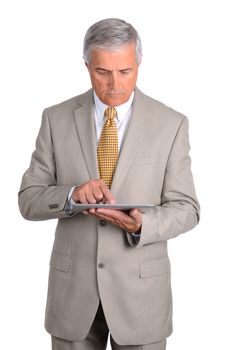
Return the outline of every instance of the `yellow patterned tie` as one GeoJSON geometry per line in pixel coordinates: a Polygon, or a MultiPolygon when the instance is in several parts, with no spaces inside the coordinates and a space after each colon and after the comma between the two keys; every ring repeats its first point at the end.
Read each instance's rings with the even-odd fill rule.
{"type": "Polygon", "coordinates": [[[115,118],[117,114],[116,108],[112,107],[108,107],[105,111],[104,115],[106,119],[101,134],[98,145],[97,154],[98,158],[98,162],[100,177],[104,182],[110,188],[117,163],[118,157],[118,139],[116,122],[115,118]]]}

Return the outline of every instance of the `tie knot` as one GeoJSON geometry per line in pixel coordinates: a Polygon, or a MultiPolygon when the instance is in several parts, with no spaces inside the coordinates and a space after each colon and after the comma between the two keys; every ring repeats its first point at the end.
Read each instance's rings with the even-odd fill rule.
{"type": "Polygon", "coordinates": [[[117,112],[115,108],[113,107],[109,107],[105,110],[104,115],[106,117],[106,121],[112,122],[117,115],[117,112]]]}

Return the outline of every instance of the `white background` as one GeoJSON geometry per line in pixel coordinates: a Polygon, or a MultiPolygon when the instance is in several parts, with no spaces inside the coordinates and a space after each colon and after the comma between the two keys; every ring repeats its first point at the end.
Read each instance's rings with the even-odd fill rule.
{"type": "Polygon", "coordinates": [[[119,17],[131,22],[139,32],[143,41],[144,55],[137,84],[141,90],[188,116],[190,123],[191,156],[193,160],[192,167],[197,192],[202,208],[202,217],[199,227],[188,233],[169,242],[169,252],[172,263],[172,279],[174,303],[174,334],[168,339],[168,350],[232,349],[231,332],[232,299],[231,219],[232,215],[231,198],[231,127],[232,55],[231,51],[232,15],[229,1],[224,0],[130,1],[121,0],[113,1],[9,0],[1,3],[0,14],[1,56],[0,74],[1,94],[1,198],[1,266],[0,309],[1,349],[50,350],[50,338],[43,327],[47,287],[48,264],[54,236],[55,221],[39,222],[27,222],[20,216],[17,205],[17,195],[22,175],[28,166],[41,120],[41,113],[44,108],[81,93],[90,87],[88,75],[82,60],[82,40],[87,28],[96,21],[108,17],[119,17]]]}

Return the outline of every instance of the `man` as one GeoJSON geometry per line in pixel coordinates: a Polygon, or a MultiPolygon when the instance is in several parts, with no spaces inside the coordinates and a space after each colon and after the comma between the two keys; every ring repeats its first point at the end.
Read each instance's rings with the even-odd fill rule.
{"type": "Polygon", "coordinates": [[[163,350],[166,346],[166,338],[172,333],[172,308],[170,278],[170,266],[167,250],[167,240],[193,228],[199,221],[199,207],[194,188],[190,166],[188,131],[188,122],[186,117],[145,95],[136,86],[137,74],[142,55],[139,35],[131,25],[119,19],[107,19],[94,24],[87,32],[84,41],[84,58],[92,83],[92,90],[58,105],[45,109],[40,130],[30,166],[23,177],[19,195],[19,204],[22,215],[29,220],[59,219],[51,258],[45,327],[52,336],[52,348],[56,350],[67,349],[105,349],[109,330],[112,349],[126,349],[163,350]],[[78,214],[73,209],[75,203],[89,203],[94,204],[99,203],[153,203],[155,207],[147,209],[124,211],[112,209],[91,209],[78,214]]]}

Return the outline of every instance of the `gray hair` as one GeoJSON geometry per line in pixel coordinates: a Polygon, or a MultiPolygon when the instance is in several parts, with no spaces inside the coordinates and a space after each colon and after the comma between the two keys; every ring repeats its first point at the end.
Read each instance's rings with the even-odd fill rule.
{"type": "Polygon", "coordinates": [[[99,49],[112,51],[116,50],[122,46],[131,43],[135,43],[136,55],[136,60],[139,65],[142,57],[142,47],[141,40],[138,33],[132,25],[123,20],[115,18],[108,18],[100,21],[92,25],[87,31],[84,39],[83,52],[83,57],[86,63],[90,63],[91,59],[91,53],[93,49],[99,49]]]}

